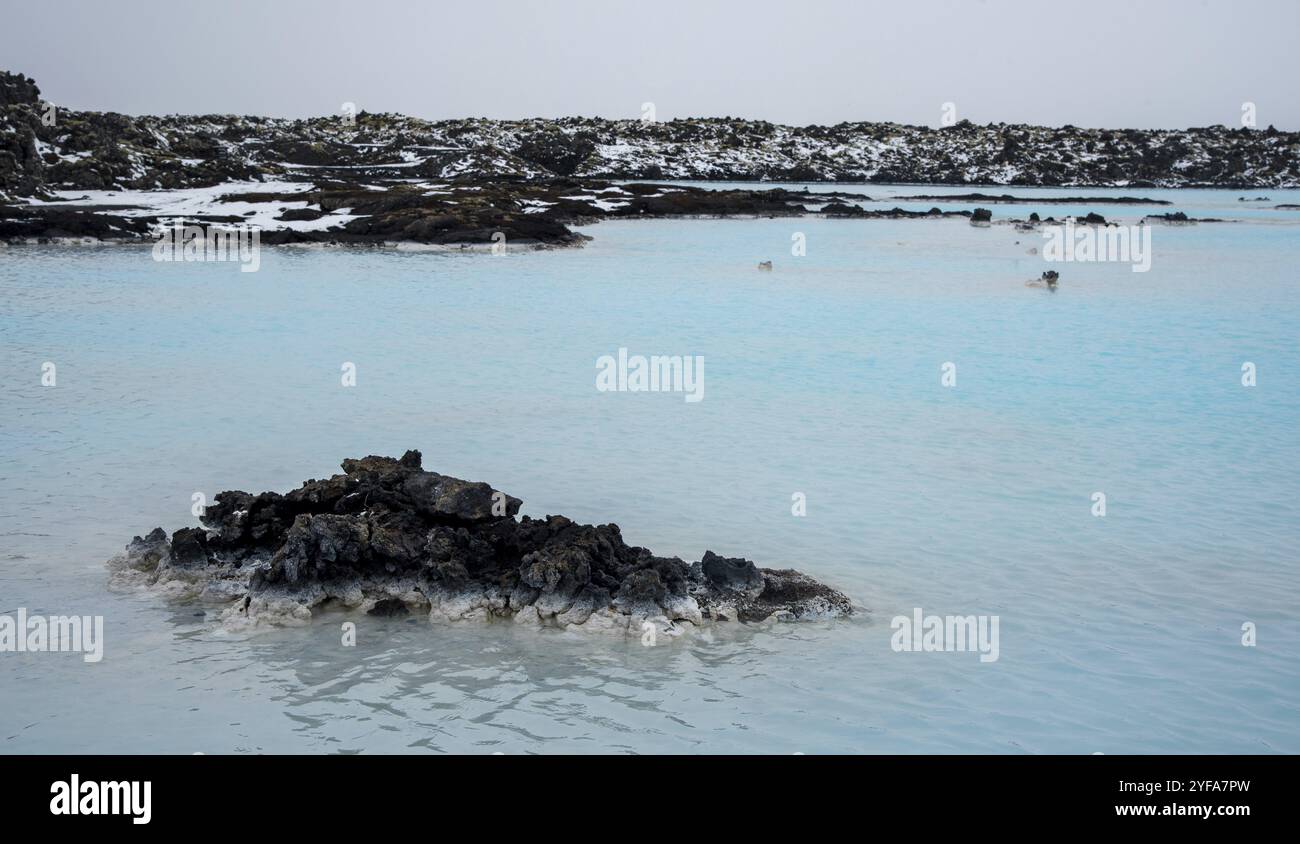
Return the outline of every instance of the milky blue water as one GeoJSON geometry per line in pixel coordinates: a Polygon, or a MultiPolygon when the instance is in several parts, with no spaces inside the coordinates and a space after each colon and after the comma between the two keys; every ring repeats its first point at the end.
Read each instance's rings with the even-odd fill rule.
{"type": "MultiPolygon", "coordinates": [[[[1040,235],[961,221],[747,220],[630,221],[592,225],[585,249],[491,255],[265,248],[256,274],[225,264],[156,264],[146,248],[12,247],[0,251],[0,610],[105,616],[105,659],[88,665],[76,654],[0,653],[0,752],[878,753],[1300,752],[1300,566],[1300,348],[1300,213],[1271,207],[1300,201],[1300,191],[1098,191],[1174,198],[1172,209],[991,205],[996,217],[1096,212],[1123,219],[1165,209],[1241,221],[1154,230],[1152,271],[1134,274],[1125,263],[1045,265],[1040,235]],[[524,513],[621,524],[627,541],[694,561],[707,549],[805,571],[843,590],[868,611],[850,621],[718,630],[657,644],[484,624],[444,626],[327,614],[309,628],[239,636],[216,629],[197,607],[109,591],[103,563],[137,532],[190,525],[194,492],[284,490],[334,471],[343,457],[400,452],[418,447],[430,469],[492,483],[525,500],[524,513]],[[623,347],[633,354],[703,355],[705,400],[688,404],[676,393],[598,393],[595,359],[623,347]],[[975,653],[895,652],[889,621],[918,607],[927,613],[999,616],[1000,659],[983,664],[975,653]],[[1055,294],[1023,284],[1050,267],[1062,272],[1055,294]],[[358,622],[358,646],[341,647],[340,623],[358,622]],[[342,363],[356,364],[357,386],[340,385],[342,363]],[[45,361],[57,364],[57,386],[40,384],[45,361]],[[791,515],[793,493],[806,495],[807,516],[791,515]],[[793,233],[806,235],[807,255],[791,256],[793,233]],[[1242,386],[1244,362],[1256,364],[1257,386],[1242,386]],[[1241,644],[1245,622],[1256,627],[1256,647],[1241,644]],[[943,364],[955,364],[956,385],[941,384],[943,364]],[[1106,494],[1106,516],[1093,515],[1095,492],[1106,494]]],[[[895,206],[896,196],[944,189],[849,185],[895,206]]],[[[1024,196],[1087,194],[998,188],[1024,196]]]]}

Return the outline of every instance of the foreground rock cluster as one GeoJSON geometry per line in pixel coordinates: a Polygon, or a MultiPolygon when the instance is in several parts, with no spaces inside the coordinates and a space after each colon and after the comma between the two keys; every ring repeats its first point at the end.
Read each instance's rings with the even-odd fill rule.
{"type": "Polygon", "coordinates": [[[409,451],[400,459],[374,456],[343,461],[344,474],[307,482],[288,494],[223,491],[205,511],[200,528],[182,528],[169,536],[160,528],[134,540],[109,565],[114,586],[149,586],[175,598],[198,599],[220,605],[224,622],[232,626],[306,623],[316,608],[334,604],[379,615],[428,613],[432,620],[510,619],[519,624],[642,634],[647,622],[668,636],[714,621],[759,622],[847,616],[854,612],[848,597],[796,571],[760,569],[751,561],[708,553],[692,564],[625,544],[616,525],[581,525],[563,516],[515,518],[521,502],[482,483],[470,482],[423,470],[419,451],[409,451]]]}

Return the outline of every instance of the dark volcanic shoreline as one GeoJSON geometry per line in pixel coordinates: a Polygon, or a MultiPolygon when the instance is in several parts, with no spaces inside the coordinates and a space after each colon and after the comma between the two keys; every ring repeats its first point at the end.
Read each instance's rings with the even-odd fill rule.
{"type": "MultiPolygon", "coordinates": [[[[1106,130],[961,123],[943,130],[878,122],[799,127],[724,118],[649,122],[578,118],[508,121],[478,119],[429,121],[389,113],[294,120],[214,115],[154,117],[59,109],[47,104],[33,80],[0,71],[0,243],[72,239],[150,241],[165,220],[232,226],[255,220],[267,244],[297,243],[466,245],[567,246],[585,240],[569,227],[605,219],[689,216],[795,216],[811,214],[868,219],[967,215],[963,212],[852,209],[860,194],[667,186],[663,180],[994,186],[1282,188],[1300,186],[1300,133],[1215,127],[1177,131],[1106,130]],[[167,214],[168,191],[214,191],[199,205],[167,214]],[[79,191],[132,192],[129,200],[78,202],[79,191]],[[234,214],[231,206],[257,204],[234,214]]],[[[932,198],[948,202],[1009,202],[1014,198],[983,193],[932,198]]],[[[1157,200],[1122,196],[1083,199],[1096,204],[1167,204],[1157,200]]]]}
{"type": "Polygon", "coordinates": [[[862,195],[788,190],[712,189],[688,186],[555,179],[534,183],[477,183],[466,180],[432,189],[403,182],[281,184],[280,190],[262,191],[257,184],[223,185],[232,192],[219,194],[199,213],[161,214],[142,204],[78,204],[73,196],[42,204],[0,204],[0,244],[44,243],[68,241],[150,243],[161,228],[175,223],[233,227],[250,222],[249,217],[222,212],[226,206],[255,204],[268,208],[262,215],[277,215],[258,225],[262,245],[389,246],[411,244],[457,249],[491,248],[498,238],[504,249],[576,246],[591,238],[569,228],[607,220],[632,219],[751,218],[822,216],[829,218],[888,219],[972,218],[980,210],[914,211],[897,208],[866,209],[843,200],[862,195]],[[295,227],[298,222],[331,224],[306,228],[295,227]]]}
{"type": "Polygon", "coordinates": [[[178,599],[197,599],[221,608],[223,623],[234,627],[307,623],[314,611],[332,604],[384,616],[423,612],[435,621],[509,619],[518,624],[641,634],[653,627],[657,634],[676,635],[693,626],[720,621],[760,622],[843,617],[855,612],[848,597],[796,571],[760,569],[750,561],[707,553],[693,564],[625,544],[617,525],[579,525],[562,516],[515,518],[522,501],[487,486],[425,471],[418,451],[409,451],[400,459],[373,456],[342,462],[343,474],[308,482],[288,494],[223,491],[204,512],[201,528],[181,528],[169,536],[160,528],[134,540],[109,565],[115,587],[150,587],[178,599]]]}

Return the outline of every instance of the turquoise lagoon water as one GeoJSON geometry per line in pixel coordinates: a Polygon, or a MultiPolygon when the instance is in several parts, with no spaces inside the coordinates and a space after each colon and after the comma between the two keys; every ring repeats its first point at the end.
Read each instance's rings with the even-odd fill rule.
{"type": "MultiPolygon", "coordinates": [[[[105,616],[105,659],[88,665],[77,654],[0,654],[0,752],[231,752],[698,753],[991,752],[996,753],[1299,752],[1300,542],[1300,212],[1273,210],[1300,192],[1094,191],[1170,197],[1191,216],[1232,216],[1238,223],[1156,228],[1151,272],[1133,273],[1126,264],[1044,264],[1039,235],[960,221],[688,220],[600,223],[586,248],[495,256],[392,251],[264,249],[257,274],[226,264],[154,264],[146,248],[12,246],[0,255],[0,611],[105,616]],[[218,630],[197,607],[108,591],[103,562],[137,532],[190,525],[194,491],[286,489],[333,472],[344,457],[422,449],[427,468],[490,482],[524,499],[524,513],[620,523],[627,541],[693,561],[707,549],[808,572],[846,592],[866,610],[852,621],[713,630],[658,644],[488,624],[445,626],[359,617],[357,647],[340,647],[341,614],[324,614],[309,628],[240,636],[218,630]],[[598,393],[595,359],[618,350],[705,357],[704,401],[688,404],[679,393],[598,393]],[[889,620],[919,607],[927,613],[999,616],[1000,659],[983,664],[974,653],[894,652],[889,620]],[[1024,287],[1047,267],[1062,272],[1058,293],[1024,287]],[[341,363],[356,364],[357,387],[340,386],[341,363]],[[57,364],[57,387],[40,385],[43,362],[57,364]],[[790,256],[793,233],[806,235],[807,256],[790,256]],[[1257,387],[1240,383],[1246,361],[1257,365],[1257,387]],[[793,493],[805,493],[807,516],[791,515],[793,493]],[[943,363],[956,364],[956,386],[941,385],[943,363]],[[1093,493],[1107,495],[1106,517],[1093,516],[1093,493]],[[1257,626],[1257,646],[1242,646],[1245,622],[1257,626]]],[[[995,217],[1097,212],[1131,220],[1148,209],[993,205],[995,217]]],[[[884,198],[944,188],[840,186],[884,198]]]]}

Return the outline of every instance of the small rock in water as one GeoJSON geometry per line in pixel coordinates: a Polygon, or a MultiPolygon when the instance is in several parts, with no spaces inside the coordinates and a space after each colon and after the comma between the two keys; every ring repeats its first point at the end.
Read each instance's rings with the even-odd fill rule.
{"type": "Polygon", "coordinates": [[[1040,278],[1026,282],[1026,286],[1045,288],[1054,291],[1056,290],[1059,278],[1058,272],[1050,270],[1043,272],[1040,278]]]}

